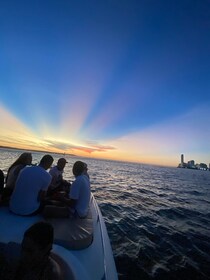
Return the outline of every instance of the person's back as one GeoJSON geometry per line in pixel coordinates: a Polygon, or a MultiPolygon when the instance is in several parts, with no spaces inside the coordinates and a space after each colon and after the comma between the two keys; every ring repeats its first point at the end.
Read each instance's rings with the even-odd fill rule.
{"type": "Polygon", "coordinates": [[[20,171],[26,166],[22,164],[20,164],[15,166],[14,166],[11,168],[9,173],[7,177],[7,180],[5,188],[8,188],[12,190],[14,189],[16,181],[20,171]]]}
{"type": "Polygon", "coordinates": [[[65,158],[59,158],[58,162],[57,160],[57,165],[52,167],[51,168],[49,172],[52,177],[52,180],[48,190],[48,195],[51,196],[55,194],[60,191],[64,191],[67,193],[69,193],[69,189],[71,184],[66,180],[63,178],[63,174],[65,166],[67,162],[65,158]]]}
{"type": "Polygon", "coordinates": [[[10,198],[15,187],[15,184],[17,180],[17,178],[22,169],[26,166],[22,164],[18,164],[20,165],[16,165],[12,167],[11,166],[9,173],[7,175],[6,179],[6,183],[5,187],[2,192],[2,202],[4,205],[8,205],[9,203],[10,198]]]}
{"type": "Polygon", "coordinates": [[[51,175],[46,171],[52,163],[53,159],[50,155],[48,159],[49,161],[47,164],[42,166],[41,161],[39,166],[33,166],[24,168],[18,177],[15,188],[12,194],[10,201],[10,209],[13,213],[21,215],[30,215],[36,212],[40,207],[41,200],[40,197],[40,193],[45,193],[46,192],[51,181],[51,175]]]}
{"type": "Polygon", "coordinates": [[[52,191],[52,192],[57,190],[57,188],[59,192],[60,188],[61,183],[62,185],[63,175],[63,170],[59,170],[57,166],[58,165],[51,167],[50,172],[49,170],[49,174],[52,176],[52,180],[51,183],[49,187],[49,190],[52,191]]]}
{"type": "Polygon", "coordinates": [[[18,164],[10,168],[9,173],[7,175],[6,180],[6,184],[4,190],[2,192],[2,202],[4,205],[8,205],[9,203],[10,198],[15,187],[15,184],[17,180],[17,178],[22,169],[26,166],[22,164],[18,164]]]}
{"type": "Polygon", "coordinates": [[[81,218],[85,218],[88,214],[90,198],[91,194],[89,176],[87,172],[87,164],[81,161],[77,161],[73,166],[73,173],[76,178],[76,180],[72,183],[70,191],[68,198],[64,195],[60,193],[61,194],[58,193],[57,199],[61,201],[62,203],[61,207],[59,207],[51,205],[47,207],[45,207],[44,216],[47,217],[67,217],[71,214],[70,213],[81,218]]]}
{"type": "Polygon", "coordinates": [[[28,165],[31,165],[32,159],[32,154],[29,152],[24,152],[15,160],[9,168],[7,174],[5,181],[5,187],[2,193],[2,201],[4,205],[8,205],[12,193],[15,187],[15,184],[17,180],[18,176],[22,169],[28,165]]]}
{"type": "Polygon", "coordinates": [[[87,215],[90,198],[90,185],[89,178],[85,175],[83,174],[78,176],[77,175],[76,179],[72,184],[69,196],[70,199],[72,199],[76,200],[76,202],[74,206],[74,208],[79,216],[80,217],[84,217],[87,215]]]}
{"type": "Polygon", "coordinates": [[[9,167],[6,178],[6,184],[5,188],[9,188],[11,191],[12,192],[15,186],[16,181],[19,174],[22,169],[28,165],[31,165],[32,160],[32,156],[31,153],[25,152],[23,153],[22,153],[14,163],[9,167]]]}

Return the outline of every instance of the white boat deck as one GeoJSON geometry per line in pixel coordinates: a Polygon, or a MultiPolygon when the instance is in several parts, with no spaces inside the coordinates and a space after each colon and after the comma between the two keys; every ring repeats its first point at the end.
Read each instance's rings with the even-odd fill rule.
{"type": "MultiPolygon", "coordinates": [[[[115,265],[111,247],[104,221],[94,197],[91,198],[90,208],[91,214],[88,215],[88,219],[78,219],[77,223],[75,223],[66,218],[60,219],[48,219],[47,221],[52,223],[54,227],[55,235],[53,249],[53,253],[58,256],[59,259],[63,260],[64,264],[66,263],[69,268],[70,273],[66,273],[69,275],[64,280],[113,280],[118,279],[115,265]]],[[[29,228],[34,223],[41,220],[45,220],[41,215],[26,217],[18,216],[11,213],[7,207],[0,207],[0,242],[7,243],[11,241],[21,243],[25,230],[29,228]]]]}

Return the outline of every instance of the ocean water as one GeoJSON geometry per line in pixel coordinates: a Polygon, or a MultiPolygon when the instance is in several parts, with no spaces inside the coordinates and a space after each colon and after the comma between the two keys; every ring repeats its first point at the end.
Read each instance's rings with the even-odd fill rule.
{"type": "MultiPolygon", "coordinates": [[[[187,280],[210,279],[210,172],[186,169],[172,168],[138,164],[85,158],[83,160],[87,163],[91,180],[91,187],[105,219],[111,243],[120,280],[166,280],[172,279],[187,280]]],[[[6,172],[11,163],[16,159],[21,152],[16,150],[10,150],[0,149],[0,168],[6,172]]],[[[81,158],[67,156],[68,163],[65,169],[64,178],[73,181],[72,166],[75,161],[81,158]]],[[[33,163],[38,163],[44,153],[32,152],[33,158],[33,163]]],[[[55,163],[60,156],[54,154],[55,163]]]]}

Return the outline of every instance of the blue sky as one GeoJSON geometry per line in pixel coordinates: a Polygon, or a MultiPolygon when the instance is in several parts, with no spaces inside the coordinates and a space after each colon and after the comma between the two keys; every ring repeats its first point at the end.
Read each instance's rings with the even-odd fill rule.
{"type": "Polygon", "coordinates": [[[41,148],[48,150],[69,152],[80,155],[170,165],[179,164],[180,154],[185,153],[188,160],[194,159],[198,162],[210,163],[210,128],[209,124],[210,98],[210,1],[176,1],[141,0],[73,1],[9,1],[0,1],[0,114],[4,120],[0,132],[0,145],[10,145],[18,147],[41,148]]]}

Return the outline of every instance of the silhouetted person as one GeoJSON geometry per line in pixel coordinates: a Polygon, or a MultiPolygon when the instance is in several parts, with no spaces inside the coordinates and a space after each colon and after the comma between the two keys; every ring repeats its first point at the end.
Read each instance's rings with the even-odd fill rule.
{"type": "Polygon", "coordinates": [[[0,202],[1,204],[2,195],[3,189],[4,191],[4,174],[2,170],[0,168],[0,202]]]}
{"type": "Polygon", "coordinates": [[[54,232],[53,227],[49,223],[43,222],[38,222],[33,225],[25,231],[23,239],[21,245],[14,242],[10,242],[7,244],[0,243],[0,279],[2,280],[6,279],[15,280],[55,280],[62,279],[60,276],[59,266],[53,258],[51,254],[54,236],[54,232]]]}

